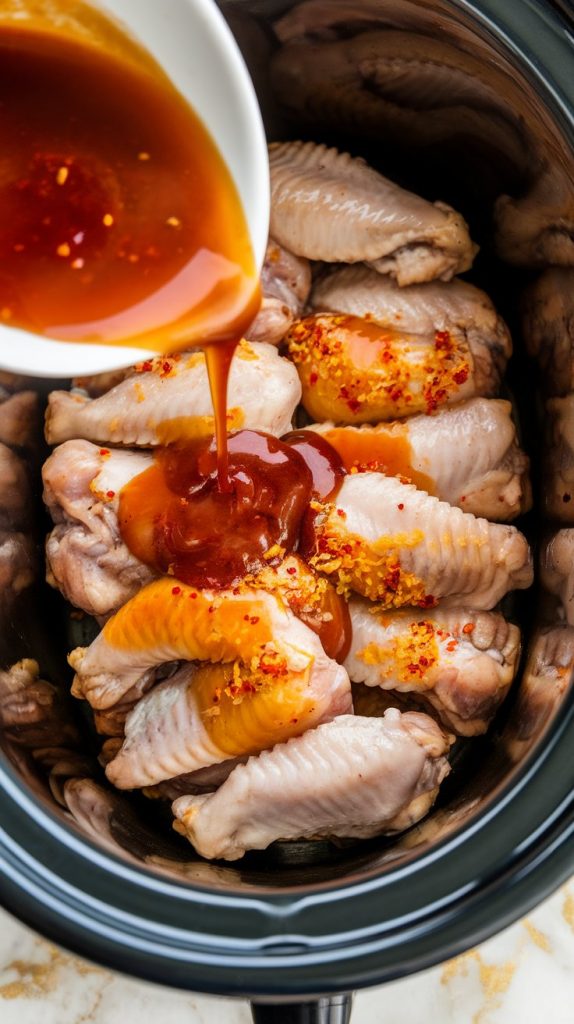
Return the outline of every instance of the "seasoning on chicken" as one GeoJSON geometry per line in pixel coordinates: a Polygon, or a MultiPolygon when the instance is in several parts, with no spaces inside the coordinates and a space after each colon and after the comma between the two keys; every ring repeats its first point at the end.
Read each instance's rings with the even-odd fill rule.
{"type": "Polygon", "coordinates": [[[309,295],[311,284],[311,269],[308,261],[294,255],[270,238],[268,243],[261,275],[262,300],[261,309],[246,335],[247,339],[252,342],[266,342],[272,344],[278,344],[286,334],[294,319],[301,315],[309,295]]]}
{"type": "Polygon", "coordinates": [[[511,405],[508,401],[477,398],[438,411],[431,419],[425,414],[377,426],[336,427],[331,422],[309,428],[318,432],[338,451],[348,472],[378,471],[391,476],[399,476],[440,499],[474,514],[496,521],[509,521],[530,507],[531,499],[528,458],[518,446],[511,405]]]}
{"type": "Polygon", "coordinates": [[[70,654],[69,661],[76,672],[73,688],[74,695],[87,699],[93,708],[104,709],[118,703],[147,670],[156,665],[178,660],[235,663],[234,673],[239,687],[244,674],[264,681],[280,680],[307,684],[315,672],[323,672],[326,665],[336,670],[336,664],[326,657],[316,636],[286,608],[279,598],[259,590],[213,592],[197,590],[170,578],[163,578],[146,586],[113,616],[88,648],[78,648],[70,654]]]}
{"type": "Polygon", "coordinates": [[[542,467],[543,484],[542,491],[542,503],[547,516],[564,524],[574,524],[574,393],[564,397],[548,399],[545,408],[546,413],[545,420],[546,445],[545,456],[542,467]]]}
{"type": "Polygon", "coordinates": [[[404,715],[390,709],[382,720],[345,715],[263,753],[235,769],[215,794],[181,797],[174,802],[175,829],[185,835],[203,857],[237,860],[249,849],[266,849],[274,840],[366,837],[404,830],[424,816],[436,798],[441,783],[450,770],[446,757],[450,743],[435,722],[423,714],[411,713],[404,715]]]}
{"type": "Polygon", "coordinates": [[[120,537],[118,522],[118,505],[121,488],[153,462],[152,454],[103,449],[84,440],[67,441],[57,448],[43,465],[44,500],[56,525],[48,537],[46,546],[48,582],[59,588],[68,601],[90,614],[101,616],[109,615],[134,594],[154,576],[153,572],[134,557],[120,537]]]}
{"type": "Polygon", "coordinates": [[[540,580],[544,588],[551,594],[558,598],[561,606],[561,612],[570,626],[574,626],[574,528],[558,529],[541,547],[540,562],[540,580]]]}
{"type": "Polygon", "coordinates": [[[401,612],[382,612],[366,602],[355,599],[349,602],[353,633],[350,653],[344,663],[352,681],[405,694],[413,694],[430,703],[438,712],[443,722],[460,735],[471,736],[485,732],[495,712],[505,696],[515,675],[520,648],[520,631],[497,613],[479,612],[464,608],[436,609],[425,615],[412,610],[401,612]]]}
{"type": "Polygon", "coordinates": [[[292,626],[290,637],[293,651],[299,649],[299,664],[292,663],[270,674],[260,665],[242,661],[197,666],[185,665],[170,679],[156,687],[135,706],[125,722],[125,739],[119,752],[106,768],[108,779],[120,789],[149,786],[227,760],[259,752],[332,718],[352,711],[350,684],[345,670],[325,655],[317,638],[301,623],[292,626]]]}
{"type": "Polygon", "coordinates": [[[401,286],[437,278],[448,280],[457,273],[469,269],[476,251],[463,218],[444,203],[431,203],[401,188],[381,175],[362,160],[315,143],[289,142],[271,145],[269,149],[271,178],[271,235],[282,245],[297,255],[332,262],[370,262],[378,272],[392,275],[401,286]]]}
{"type": "Polygon", "coordinates": [[[573,266],[574,260],[574,183],[556,161],[551,166],[547,164],[542,168],[525,194],[517,198],[506,195],[500,196],[495,205],[495,238],[498,255],[504,260],[514,265],[530,267],[545,267],[551,265],[573,266]]]}
{"type": "Polygon", "coordinates": [[[374,472],[346,476],[334,504],[315,503],[313,524],[309,531],[310,562],[315,568],[336,580],[341,591],[354,590],[387,608],[407,606],[434,607],[439,599],[449,598],[449,603],[480,609],[490,609],[511,589],[529,587],[533,578],[530,552],[526,539],[512,526],[493,524],[468,514],[395,479],[374,472]]]}
{"type": "Polygon", "coordinates": [[[330,311],[373,320],[382,326],[396,329],[422,341],[434,343],[438,334],[448,333],[465,340],[471,351],[477,394],[496,394],[508,360],[513,351],[509,330],[489,298],[483,291],[459,279],[446,283],[438,281],[401,288],[390,278],[379,274],[362,264],[337,270],[316,282],[311,297],[311,307],[317,311],[330,311]]]}
{"type": "Polygon", "coordinates": [[[318,421],[328,420],[351,425],[392,419],[423,412],[432,413],[443,405],[461,401],[481,392],[488,393],[487,382],[479,376],[466,340],[461,336],[439,331],[432,341],[412,337],[398,329],[379,326],[373,320],[338,314],[317,314],[296,322],[288,333],[286,341],[290,355],[298,369],[303,391],[302,401],[309,415],[318,421]]]}
{"type": "MultiPolygon", "coordinates": [[[[46,420],[46,438],[51,445],[79,436],[96,442],[130,445],[159,445],[211,435],[214,430],[213,412],[204,354],[197,351],[179,356],[154,358],[139,364],[134,373],[99,398],[91,400],[77,393],[55,391],[50,394],[46,420]]],[[[301,393],[297,373],[289,361],[281,357],[274,346],[242,342],[233,358],[229,382],[227,420],[229,431],[249,426],[278,436],[289,430],[293,414],[301,393]]]]}
{"type": "Polygon", "coordinates": [[[522,327],[524,339],[529,353],[538,363],[546,390],[549,395],[563,396],[574,390],[574,268],[553,267],[546,270],[529,288],[524,297],[522,308],[522,327]]]}

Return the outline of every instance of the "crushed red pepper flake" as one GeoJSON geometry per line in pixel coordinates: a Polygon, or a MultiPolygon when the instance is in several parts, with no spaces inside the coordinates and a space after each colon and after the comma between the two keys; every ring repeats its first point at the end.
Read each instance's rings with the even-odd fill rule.
{"type": "Polygon", "coordinates": [[[110,499],[112,499],[115,497],[115,493],[117,493],[113,490],[109,490],[106,492],[106,496],[110,499]]]}
{"type": "Polygon", "coordinates": [[[469,622],[464,625],[462,629],[463,633],[468,635],[472,633],[474,631],[475,627],[474,623],[469,622]]]}
{"type": "Polygon", "coordinates": [[[181,587],[177,586],[174,586],[171,591],[172,595],[177,595],[181,594],[181,587]]]}

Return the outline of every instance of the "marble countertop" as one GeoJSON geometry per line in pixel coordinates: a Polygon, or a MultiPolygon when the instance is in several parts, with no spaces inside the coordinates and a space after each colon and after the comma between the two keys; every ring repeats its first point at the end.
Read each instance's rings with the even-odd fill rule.
{"type": "MultiPolygon", "coordinates": [[[[357,994],[352,1024],[464,1024],[569,1024],[574,1021],[574,879],[524,919],[477,948],[435,968],[387,986],[357,994]]],[[[248,1024],[251,1020],[248,1004],[180,993],[128,979],[92,965],[51,945],[0,910],[0,1024],[109,1024],[125,1024],[126,1018],[144,1024],[248,1024]]]]}

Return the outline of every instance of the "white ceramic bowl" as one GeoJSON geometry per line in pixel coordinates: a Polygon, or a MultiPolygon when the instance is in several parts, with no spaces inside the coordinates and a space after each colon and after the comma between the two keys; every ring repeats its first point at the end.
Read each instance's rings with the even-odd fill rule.
{"type": "MultiPolygon", "coordinates": [[[[248,71],[230,30],[213,0],[99,0],[90,4],[112,18],[153,56],[195,110],[212,135],[236,183],[250,231],[257,267],[261,267],[266,247],[269,219],[269,176],[266,142],[258,104],[248,71]]],[[[37,336],[21,329],[0,324],[0,367],[14,372],[47,377],[63,377],[96,373],[125,366],[150,356],[149,350],[115,346],[62,342],[37,336]]]]}

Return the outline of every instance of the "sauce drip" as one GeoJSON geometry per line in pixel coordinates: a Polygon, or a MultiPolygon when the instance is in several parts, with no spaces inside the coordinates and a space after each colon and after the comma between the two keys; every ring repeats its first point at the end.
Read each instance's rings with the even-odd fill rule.
{"type": "Polygon", "coordinates": [[[412,449],[408,440],[406,428],[394,426],[388,429],[381,427],[374,429],[334,428],[321,435],[337,452],[347,472],[358,471],[373,471],[380,472],[388,476],[399,476],[407,478],[419,488],[432,495],[436,492],[432,477],[413,468],[412,463],[412,449]]]}
{"type": "Polygon", "coordinates": [[[335,496],[345,475],[345,468],[340,456],[335,447],[324,437],[313,431],[303,429],[288,433],[282,438],[283,442],[298,451],[311,471],[313,482],[313,491],[316,497],[323,501],[329,500],[335,496]]]}
{"type": "Polygon", "coordinates": [[[157,451],[155,464],[128,483],[120,494],[119,521],[122,538],[136,557],[159,572],[168,573],[193,586],[215,588],[232,586],[248,573],[255,573],[296,547],[301,521],[312,495],[311,473],[299,453],[275,438],[259,432],[246,430],[230,435],[227,489],[221,490],[217,483],[217,454],[213,441],[204,439],[182,446],[175,446],[157,451]]]}

